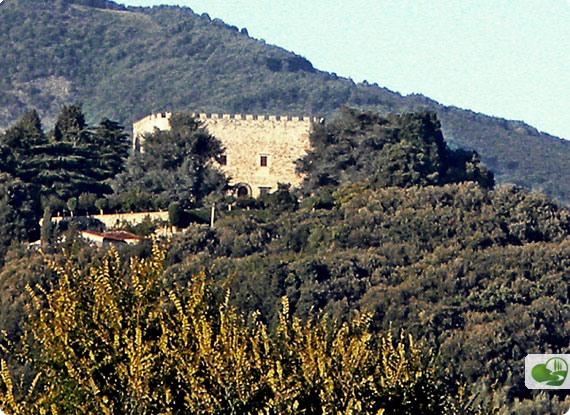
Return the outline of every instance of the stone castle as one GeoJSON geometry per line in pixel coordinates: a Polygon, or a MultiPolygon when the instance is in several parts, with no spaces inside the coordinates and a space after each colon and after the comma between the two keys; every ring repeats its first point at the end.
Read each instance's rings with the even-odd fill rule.
{"type": "MultiPolygon", "coordinates": [[[[296,171],[295,161],[306,154],[310,147],[309,136],[313,123],[322,121],[314,117],[270,116],[262,115],[208,114],[193,114],[211,134],[221,140],[225,148],[225,158],[219,167],[229,176],[238,196],[257,196],[277,190],[278,183],[288,183],[295,187],[301,184],[302,178],[296,171]]],[[[170,129],[169,120],[172,114],[167,112],[147,116],[133,124],[133,151],[141,151],[144,143],[144,135],[152,132],[156,129],[163,130],[170,129]]]]}

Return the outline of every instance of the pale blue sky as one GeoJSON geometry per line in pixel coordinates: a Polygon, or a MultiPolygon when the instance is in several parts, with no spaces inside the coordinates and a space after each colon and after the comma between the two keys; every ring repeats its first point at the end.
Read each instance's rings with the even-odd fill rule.
{"type": "Polygon", "coordinates": [[[360,81],[366,80],[405,94],[422,93],[442,103],[515,120],[522,120],[546,132],[570,139],[570,0],[353,0],[347,3],[328,0],[292,0],[285,2],[255,0],[117,0],[123,4],[148,6],[162,4],[173,4],[190,7],[196,13],[207,13],[239,28],[246,27],[251,36],[282,47],[306,57],[318,68],[360,81]]]}

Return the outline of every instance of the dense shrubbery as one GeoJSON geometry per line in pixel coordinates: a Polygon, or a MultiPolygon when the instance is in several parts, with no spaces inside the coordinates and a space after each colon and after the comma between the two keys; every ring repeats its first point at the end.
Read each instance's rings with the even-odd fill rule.
{"type": "MultiPolygon", "coordinates": [[[[504,413],[531,414],[543,411],[544,397],[530,393],[523,385],[523,360],[527,353],[568,352],[570,334],[566,323],[570,318],[567,271],[570,267],[569,212],[541,196],[510,187],[488,190],[471,183],[421,187],[373,189],[363,183],[343,185],[331,195],[331,204],[324,208],[313,208],[319,196],[307,198],[297,210],[274,213],[270,210],[236,209],[226,213],[219,212],[215,228],[204,225],[194,225],[170,242],[162,283],[169,287],[193,287],[194,276],[203,271],[212,282],[211,295],[221,301],[226,289],[230,287],[230,303],[243,313],[260,312],[259,319],[273,331],[280,325],[281,296],[288,296],[290,312],[305,322],[321,312],[348,323],[353,313],[371,312],[371,329],[381,332],[406,330],[437,352],[437,363],[445,372],[446,384],[453,386],[456,381],[469,383],[471,391],[480,393],[476,401],[491,402],[504,413]]],[[[2,275],[3,286],[9,287],[25,275],[42,275],[46,271],[19,269],[18,263],[40,263],[34,253],[31,260],[12,255],[2,275]]],[[[21,316],[13,315],[12,300],[9,295],[2,301],[3,328],[20,327],[21,316]]],[[[25,301],[23,286],[11,289],[19,308],[25,301]]],[[[80,258],[82,264],[93,262],[93,255],[83,249],[80,258]]],[[[551,402],[551,410],[562,411],[561,403],[551,402]]],[[[558,392],[560,402],[564,401],[564,392],[558,392]]]]}
{"type": "Polygon", "coordinates": [[[511,187],[489,190],[472,183],[422,187],[373,189],[364,182],[341,187],[331,195],[332,199],[325,209],[316,208],[320,195],[305,199],[301,208],[294,212],[268,217],[252,210],[236,212],[219,220],[215,229],[195,227],[175,240],[170,251],[168,271],[184,284],[185,276],[203,269],[222,284],[227,274],[232,276],[232,301],[243,310],[260,310],[262,318],[272,326],[278,324],[279,296],[289,296],[291,310],[302,319],[319,310],[343,319],[356,310],[373,311],[373,326],[380,330],[403,327],[421,337],[438,350],[451,379],[464,379],[481,389],[481,400],[494,400],[503,411],[512,407],[542,410],[528,402],[515,406],[513,399],[528,399],[532,396],[524,386],[523,361],[527,353],[568,352],[570,334],[566,322],[570,317],[567,288],[570,265],[570,213],[542,196],[511,187]]]}
{"type": "Polygon", "coordinates": [[[463,389],[451,388],[443,382],[432,356],[411,338],[394,339],[391,335],[370,334],[370,315],[360,315],[341,325],[326,319],[315,319],[305,323],[289,315],[288,299],[283,298],[279,324],[272,334],[252,311],[243,317],[228,303],[214,300],[203,275],[193,276],[184,290],[168,288],[163,279],[164,252],[155,246],[151,257],[145,260],[132,259],[128,269],[115,250],[110,251],[99,266],[83,269],[70,259],[64,264],[51,264],[59,275],[58,283],[50,292],[29,290],[35,312],[30,315],[29,330],[24,333],[26,348],[21,352],[22,362],[37,373],[30,385],[17,383],[3,359],[0,371],[0,404],[10,413],[121,414],[167,413],[172,414],[295,414],[348,413],[394,415],[406,414],[447,415],[476,413],[466,407],[468,395],[463,389]]]}

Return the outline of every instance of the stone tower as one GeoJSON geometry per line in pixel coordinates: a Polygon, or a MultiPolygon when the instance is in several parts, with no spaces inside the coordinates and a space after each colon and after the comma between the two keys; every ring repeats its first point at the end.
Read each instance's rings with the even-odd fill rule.
{"type": "MultiPolygon", "coordinates": [[[[234,185],[238,196],[254,196],[275,191],[279,183],[289,183],[294,187],[300,185],[302,178],[296,171],[295,161],[306,154],[310,147],[309,136],[313,122],[321,121],[313,117],[302,117],[255,115],[209,114],[193,114],[211,134],[221,140],[225,148],[225,159],[220,167],[231,179],[230,184],[234,185]]],[[[147,116],[133,124],[133,147],[136,152],[144,148],[144,135],[153,132],[155,128],[161,130],[170,130],[169,120],[172,113],[165,112],[147,116]]]]}

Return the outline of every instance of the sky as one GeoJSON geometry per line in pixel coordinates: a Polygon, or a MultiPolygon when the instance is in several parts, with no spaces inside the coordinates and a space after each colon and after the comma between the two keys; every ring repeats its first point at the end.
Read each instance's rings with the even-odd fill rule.
{"type": "Polygon", "coordinates": [[[353,0],[346,2],[327,0],[291,0],[287,1],[249,0],[115,0],[121,3],[134,6],[148,6],[166,4],[190,7],[195,13],[207,13],[239,28],[247,28],[250,36],[287,49],[305,57],[318,69],[352,78],[356,83],[365,80],[404,94],[421,93],[441,103],[513,120],[521,120],[541,130],[570,140],[570,0],[353,0]]]}

